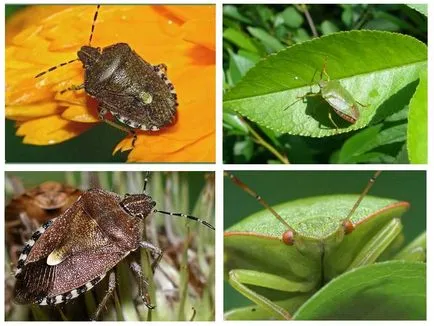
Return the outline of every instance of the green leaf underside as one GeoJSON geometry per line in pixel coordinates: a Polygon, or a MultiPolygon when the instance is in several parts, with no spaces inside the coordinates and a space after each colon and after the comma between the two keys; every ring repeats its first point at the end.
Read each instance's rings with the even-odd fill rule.
{"type": "MultiPolygon", "coordinates": [[[[301,199],[274,206],[273,207],[290,226],[297,232],[307,237],[321,239],[336,231],[343,219],[346,218],[359,196],[346,194],[342,195],[321,196],[301,199]]],[[[263,210],[246,218],[229,228],[226,232],[249,232],[260,235],[276,238],[280,240],[283,232],[287,230],[286,226],[280,222],[267,210],[263,210]]],[[[397,200],[366,196],[351,218],[352,223],[358,223],[388,206],[399,203],[397,200]]],[[[393,215],[393,217],[398,217],[403,214],[408,207],[404,204],[389,209],[380,213],[382,214],[393,215]]]]}
{"type": "Polygon", "coordinates": [[[428,11],[427,4],[407,4],[407,6],[417,11],[426,16],[428,15],[428,11]]]}
{"type": "Polygon", "coordinates": [[[425,70],[421,72],[419,84],[414,95],[409,104],[409,120],[407,132],[408,142],[408,150],[410,162],[412,163],[427,164],[428,147],[427,140],[428,142],[427,119],[427,71],[425,70]]]}
{"type": "Polygon", "coordinates": [[[293,317],[298,320],[426,320],[426,265],[422,263],[414,263],[399,261],[388,261],[355,269],[336,278],[329,283],[308,300],[296,313],[293,317]]]}
{"type": "MultiPolygon", "coordinates": [[[[295,45],[268,57],[261,61],[233,88],[224,95],[224,107],[236,111],[261,125],[282,133],[315,137],[329,136],[354,130],[364,127],[375,117],[376,111],[387,99],[410,83],[418,79],[421,70],[426,69],[427,59],[427,46],[415,38],[395,33],[372,31],[352,31],[333,34],[295,45]],[[305,101],[300,101],[292,105],[298,98],[311,90],[310,85],[315,72],[320,70],[327,57],[327,72],[332,80],[338,80],[341,84],[357,101],[368,106],[364,107],[359,106],[360,117],[356,123],[352,125],[338,117],[327,103],[318,96],[309,98],[305,101]],[[328,118],[329,111],[340,129],[335,128],[328,118]]],[[[318,86],[314,86],[311,91],[319,92],[318,86]]],[[[318,73],[314,81],[319,79],[318,73]]]]}

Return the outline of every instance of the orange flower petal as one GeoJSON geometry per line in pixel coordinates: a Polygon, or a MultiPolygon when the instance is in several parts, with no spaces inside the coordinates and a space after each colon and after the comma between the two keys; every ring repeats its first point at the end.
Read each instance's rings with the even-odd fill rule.
{"type": "Polygon", "coordinates": [[[6,116],[14,120],[20,121],[43,117],[59,113],[59,107],[54,103],[47,102],[49,103],[29,105],[12,106],[6,107],[6,116]]]}
{"type": "Polygon", "coordinates": [[[215,24],[214,20],[194,19],[196,20],[190,20],[183,25],[183,30],[185,34],[184,39],[187,41],[204,46],[211,50],[215,51],[215,37],[211,37],[208,35],[216,35],[215,24]]]}
{"type": "MultiPolygon", "coordinates": [[[[161,157],[169,153],[176,153],[190,147],[207,146],[200,151],[214,153],[215,145],[210,139],[215,130],[215,65],[214,6],[109,6],[103,5],[100,10],[91,45],[103,47],[119,42],[126,42],[143,58],[152,64],[165,63],[168,68],[168,77],[174,84],[178,95],[179,105],[176,123],[156,133],[139,132],[138,140],[131,156],[138,161],[161,157]],[[148,150],[148,156],[143,153],[144,147],[148,150]]],[[[62,91],[73,85],[80,85],[85,81],[81,62],[75,62],[59,68],[35,79],[35,75],[63,62],[74,59],[81,46],[88,44],[90,29],[96,6],[72,6],[59,11],[47,10],[46,15],[42,20],[33,20],[29,10],[23,25],[28,27],[19,32],[15,31],[8,32],[10,43],[6,50],[6,92],[7,118],[18,120],[20,107],[35,108],[35,113],[26,112],[21,115],[21,125],[16,134],[25,136],[24,142],[35,144],[50,144],[66,140],[79,134],[95,123],[99,121],[97,113],[98,103],[83,91],[62,91]],[[25,121],[25,117],[32,119],[44,114],[57,114],[41,119],[25,121]]],[[[116,146],[115,151],[130,149],[132,137],[127,137],[116,146]]],[[[192,157],[184,161],[196,161],[197,157],[192,157]]],[[[183,156],[176,154],[178,158],[183,156]]]]}
{"type": "Polygon", "coordinates": [[[96,123],[102,121],[95,115],[89,114],[89,110],[86,108],[82,106],[76,105],[71,105],[62,113],[61,117],[64,119],[77,122],[88,123],[96,123]]]}
{"type": "Polygon", "coordinates": [[[207,20],[213,20],[215,25],[215,5],[189,5],[171,6],[173,5],[167,6],[167,5],[163,7],[173,15],[179,19],[185,22],[189,20],[193,20],[199,18],[207,20]]]}
{"type": "Polygon", "coordinates": [[[91,127],[91,124],[82,124],[70,122],[57,116],[46,117],[32,120],[22,123],[17,130],[17,136],[24,136],[23,143],[37,145],[46,145],[59,143],[76,136],[82,133],[91,127]]]}
{"type": "Polygon", "coordinates": [[[213,133],[185,147],[178,151],[174,152],[169,155],[161,153],[155,153],[148,151],[144,148],[143,150],[139,151],[131,151],[128,157],[128,162],[139,162],[146,161],[175,163],[182,162],[215,162],[215,148],[214,144],[215,138],[215,134],[213,133]]]}

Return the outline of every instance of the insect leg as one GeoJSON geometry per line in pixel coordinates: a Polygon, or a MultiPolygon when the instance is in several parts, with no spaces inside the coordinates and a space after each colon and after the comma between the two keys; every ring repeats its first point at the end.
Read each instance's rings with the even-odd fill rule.
{"type": "Polygon", "coordinates": [[[334,120],[333,120],[331,111],[329,109],[328,116],[329,120],[331,121],[334,126],[335,126],[336,130],[339,129],[337,125],[334,120]]]}
{"type": "Polygon", "coordinates": [[[139,244],[141,248],[147,249],[151,251],[155,254],[157,255],[157,257],[152,264],[151,269],[152,267],[152,272],[155,272],[155,270],[159,263],[163,255],[163,251],[162,250],[151,243],[146,241],[141,241],[139,244]]]}
{"type": "Polygon", "coordinates": [[[63,94],[68,91],[73,91],[82,89],[86,86],[83,84],[79,85],[73,85],[69,87],[68,88],[61,91],[60,90],[60,94],[63,94]]]}
{"type": "Polygon", "coordinates": [[[115,290],[116,286],[116,277],[115,272],[116,271],[112,270],[109,275],[108,289],[102,300],[98,306],[96,311],[93,317],[92,316],[92,320],[97,320],[102,310],[105,306],[115,290]]]}
{"type": "Polygon", "coordinates": [[[355,101],[356,103],[363,107],[367,107],[370,105],[368,104],[363,104],[360,102],[356,100],[355,101]]]}
{"type": "Polygon", "coordinates": [[[111,126],[116,128],[129,134],[133,137],[132,146],[133,148],[135,145],[135,143],[137,139],[137,133],[133,130],[123,126],[113,121],[109,120],[105,117],[105,115],[108,111],[109,110],[102,105],[100,105],[98,109],[98,115],[100,119],[111,126]]]}
{"type": "Polygon", "coordinates": [[[327,60],[327,56],[326,58],[325,56],[323,66],[320,76],[322,80],[323,78],[323,73],[326,77],[328,82],[329,80],[330,82],[330,78],[326,71],[327,60]]]}
{"type": "Polygon", "coordinates": [[[196,315],[196,310],[193,306],[192,308],[193,312],[191,317],[190,317],[189,321],[194,321],[194,319],[196,315]]]}
{"type": "Polygon", "coordinates": [[[149,309],[153,309],[156,307],[155,306],[151,304],[151,302],[148,290],[149,284],[146,280],[142,272],[141,266],[135,261],[130,262],[130,267],[135,274],[139,281],[139,294],[147,308],[149,309]]]}
{"type": "Polygon", "coordinates": [[[394,240],[402,234],[402,224],[399,218],[394,218],[388,223],[377,231],[377,233],[365,244],[349,266],[348,270],[369,264],[374,263],[382,253],[386,251],[386,249],[390,247],[394,240]]]}

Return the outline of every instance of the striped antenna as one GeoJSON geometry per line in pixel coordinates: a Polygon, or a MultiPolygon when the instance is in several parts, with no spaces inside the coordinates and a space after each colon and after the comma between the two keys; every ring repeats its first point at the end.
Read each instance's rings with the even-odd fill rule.
{"type": "Polygon", "coordinates": [[[71,60],[67,62],[62,63],[55,66],[51,67],[47,70],[40,73],[35,76],[35,78],[38,78],[47,73],[57,69],[61,67],[74,62],[80,60],[77,58],[72,60],[71,60]]]}
{"type": "Polygon", "coordinates": [[[215,230],[215,227],[207,222],[208,221],[205,221],[193,216],[181,213],[175,213],[163,211],[155,209],[154,212],[172,216],[177,216],[182,217],[193,220],[202,224],[213,230],[215,230]]]}
{"type": "Polygon", "coordinates": [[[376,171],[374,175],[370,179],[368,183],[362,193],[359,197],[357,201],[354,205],[350,212],[346,218],[347,219],[348,219],[353,215],[355,211],[358,207],[363,199],[369,191],[375,182],[377,178],[381,173],[383,171],[376,171]]]}
{"type": "Polygon", "coordinates": [[[89,46],[91,46],[91,44],[92,40],[95,27],[96,19],[97,21],[98,14],[100,7],[100,5],[97,5],[97,8],[95,13],[94,16],[92,24],[91,31],[89,39],[89,46]]]}
{"type": "Polygon", "coordinates": [[[350,220],[350,219],[359,206],[364,197],[365,197],[375,182],[378,176],[380,175],[382,171],[376,171],[372,177],[370,179],[368,183],[361,194],[349,213],[342,223],[345,229],[345,233],[350,233],[354,230],[355,226],[350,220]]]}
{"type": "Polygon", "coordinates": [[[148,171],[147,170],[144,181],[143,193],[147,192],[146,191],[147,183],[149,182],[150,176],[150,172],[148,171]]]}
{"type": "Polygon", "coordinates": [[[225,175],[228,176],[231,181],[238,186],[247,193],[253,197],[264,207],[268,210],[283,224],[287,227],[287,229],[293,232],[295,232],[291,226],[269,205],[264,199],[249,187],[231,173],[229,172],[225,172],[225,175]]]}

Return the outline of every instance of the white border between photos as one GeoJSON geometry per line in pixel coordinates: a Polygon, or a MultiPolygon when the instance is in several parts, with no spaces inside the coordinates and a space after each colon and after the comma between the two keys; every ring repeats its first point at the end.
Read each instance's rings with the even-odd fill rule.
{"type": "MultiPolygon", "coordinates": [[[[125,3],[134,4],[167,3],[172,4],[216,4],[216,46],[217,50],[216,63],[216,164],[7,164],[3,163],[3,173],[0,173],[0,183],[4,186],[4,171],[111,171],[116,170],[131,171],[138,170],[161,171],[216,171],[216,289],[216,322],[208,322],[204,324],[221,324],[223,320],[223,185],[223,170],[354,170],[423,170],[427,170],[427,198],[434,198],[432,165],[434,160],[432,146],[434,139],[431,132],[429,136],[429,165],[291,165],[287,166],[277,165],[230,165],[222,164],[222,84],[222,4],[236,4],[240,3],[251,4],[267,3],[265,0],[212,0],[208,1],[192,0],[150,1],[130,0],[125,3]]],[[[428,321],[432,321],[432,314],[430,308],[434,305],[431,297],[434,292],[432,276],[427,278],[427,314],[428,321]]],[[[339,1],[305,1],[305,3],[399,3],[399,1],[348,1],[343,0],[339,1]]],[[[432,241],[428,241],[428,252],[427,275],[433,275],[431,266],[434,259],[432,241]]],[[[24,2],[29,4],[46,3],[65,3],[51,0],[41,1],[28,0],[24,1],[8,0],[8,4],[19,4],[24,2]]],[[[228,322],[224,324],[237,325],[266,324],[262,321],[236,322],[228,322]]],[[[429,19],[428,38],[430,48],[433,40],[431,36],[434,32],[432,19],[429,19]]],[[[433,93],[432,68],[429,64],[429,93],[433,93]]],[[[2,8],[2,17],[3,21],[1,35],[4,45],[5,25],[4,5],[2,8]]],[[[4,68],[4,51],[2,51],[2,71],[3,77],[1,81],[3,89],[5,89],[4,68]]],[[[432,224],[427,216],[427,230],[428,238],[432,235],[432,224]]],[[[433,212],[433,201],[427,200],[427,215],[433,212]]],[[[370,325],[389,325],[393,322],[376,322],[368,321],[370,325]]],[[[115,4],[122,1],[104,0],[97,2],[103,4],[115,4]]],[[[96,2],[88,1],[67,1],[76,4],[92,4],[96,2]]],[[[5,141],[3,135],[3,149],[1,153],[2,162],[5,162],[5,141]]],[[[0,241],[4,244],[4,218],[1,222],[2,229],[0,241]]],[[[276,0],[269,3],[298,3],[301,1],[280,1],[276,0]]],[[[429,17],[433,17],[434,11],[434,5],[429,4],[429,17]]],[[[416,322],[394,322],[393,325],[408,325],[416,322]]],[[[1,136],[5,133],[5,122],[3,118],[1,125],[1,136]]],[[[157,324],[176,325],[180,322],[157,322],[157,324]]],[[[0,202],[3,208],[5,203],[4,192],[2,192],[0,202]]],[[[409,0],[405,3],[425,3],[429,0],[421,1],[409,0]]],[[[1,299],[4,303],[4,285],[2,281],[1,299]]],[[[4,317],[4,305],[0,303],[0,313],[4,317]]],[[[308,321],[303,325],[317,325],[318,322],[308,321]]],[[[323,322],[329,324],[348,324],[344,322],[323,322]]],[[[0,257],[4,262],[4,251],[0,250],[0,257]]],[[[53,325],[65,325],[65,322],[53,322],[53,325]]],[[[1,97],[3,105],[5,102],[5,96],[3,91],[1,97]]],[[[358,325],[364,325],[368,323],[359,320],[358,325]]],[[[433,119],[429,119],[429,128],[433,119]]],[[[4,276],[4,268],[0,275],[4,276]]],[[[431,50],[428,56],[431,60],[431,50]]],[[[115,322],[110,322],[106,324],[115,324],[115,322]]],[[[283,321],[279,323],[288,323],[283,321]]]]}

